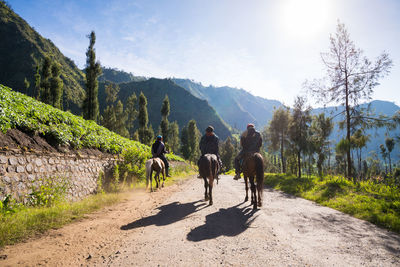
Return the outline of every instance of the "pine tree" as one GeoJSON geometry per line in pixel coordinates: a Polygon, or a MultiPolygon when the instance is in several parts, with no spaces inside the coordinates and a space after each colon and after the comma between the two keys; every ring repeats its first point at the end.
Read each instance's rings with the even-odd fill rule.
{"type": "Polygon", "coordinates": [[[53,63],[51,69],[52,76],[50,80],[50,104],[57,108],[62,109],[63,109],[62,101],[63,89],[63,82],[61,78],[60,77],[61,72],[60,68],[60,64],[56,63],[53,63]]]}
{"type": "Polygon", "coordinates": [[[134,121],[135,121],[138,114],[138,112],[136,108],[137,101],[137,97],[136,94],[132,94],[132,95],[128,97],[126,104],[127,125],[127,130],[128,128],[131,137],[133,140],[134,130],[134,121]]]}
{"type": "MultiPolygon", "coordinates": [[[[139,141],[144,144],[149,144],[151,141],[153,137],[152,136],[150,140],[149,138],[150,132],[148,128],[148,120],[147,103],[147,99],[145,95],[144,95],[142,91],[139,96],[139,101],[138,122],[139,127],[138,131],[139,137],[139,141]]],[[[154,130],[153,133],[154,135],[154,130]]]]}
{"type": "Polygon", "coordinates": [[[51,85],[50,81],[51,77],[51,68],[52,64],[50,59],[49,57],[45,57],[42,67],[40,82],[40,100],[46,104],[50,104],[51,102],[51,93],[50,91],[51,85]]]}
{"type": "Polygon", "coordinates": [[[41,90],[40,85],[41,87],[41,79],[40,70],[40,66],[39,63],[36,67],[36,72],[34,76],[35,80],[35,94],[34,94],[36,99],[39,100],[40,100],[40,96],[41,90]]]}
{"type": "Polygon", "coordinates": [[[225,142],[221,145],[221,160],[223,164],[223,165],[226,169],[227,170],[231,170],[233,166],[233,161],[235,153],[234,152],[235,149],[233,145],[232,144],[231,139],[232,138],[228,137],[225,142]]]}
{"type": "Polygon", "coordinates": [[[185,126],[182,128],[181,135],[181,151],[182,155],[185,159],[189,159],[190,155],[190,150],[188,136],[188,130],[187,126],[185,126]]]}
{"type": "Polygon", "coordinates": [[[168,143],[168,137],[169,125],[168,116],[170,112],[170,105],[168,95],[166,95],[164,99],[162,104],[161,111],[162,118],[160,126],[161,130],[161,133],[164,139],[165,144],[167,141],[168,143]]]}
{"type": "Polygon", "coordinates": [[[86,95],[83,104],[83,114],[85,119],[96,121],[98,117],[99,113],[98,92],[98,82],[97,77],[101,74],[101,70],[100,63],[96,61],[94,46],[96,38],[94,31],[87,37],[90,39],[90,43],[86,53],[87,58],[85,71],[86,75],[86,84],[85,82],[86,90],[86,95]]]}
{"type": "Polygon", "coordinates": [[[122,136],[129,138],[129,133],[127,129],[126,130],[126,125],[127,117],[125,112],[124,111],[122,102],[119,100],[116,104],[114,108],[115,110],[115,115],[116,119],[115,126],[115,132],[122,136]]]}
{"type": "Polygon", "coordinates": [[[177,154],[180,150],[179,131],[179,126],[177,122],[175,121],[169,124],[169,131],[168,135],[169,145],[173,153],[177,154]]]}
{"type": "Polygon", "coordinates": [[[187,131],[188,145],[190,153],[189,160],[193,162],[197,161],[197,160],[200,156],[199,143],[200,133],[197,127],[196,121],[192,119],[188,123],[187,127],[187,131]]]}

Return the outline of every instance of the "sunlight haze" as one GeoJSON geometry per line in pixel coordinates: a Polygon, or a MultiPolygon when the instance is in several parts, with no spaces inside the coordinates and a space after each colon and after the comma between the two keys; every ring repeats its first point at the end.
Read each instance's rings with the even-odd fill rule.
{"type": "MultiPolygon", "coordinates": [[[[43,0],[33,1],[13,0],[9,2],[12,8],[45,37],[53,41],[65,55],[75,61],[80,68],[84,67],[88,40],[86,36],[93,29],[97,35],[96,48],[98,58],[103,66],[116,68],[142,76],[163,78],[167,77],[190,78],[205,85],[230,86],[244,89],[254,94],[265,98],[278,100],[288,105],[292,105],[295,96],[303,93],[302,85],[306,79],[322,78],[325,74],[319,53],[329,50],[329,36],[334,33],[338,20],[345,24],[355,45],[365,51],[365,55],[372,60],[384,51],[388,52],[394,64],[390,74],[386,77],[380,80],[381,84],[374,89],[373,99],[390,100],[400,105],[400,96],[398,89],[400,70],[398,63],[400,59],[399,45],[400,41],[400,2],[394,0],[372,1],[352,0],[309,0],[299,1],[293,0],[277,1],[178,1],[47,1],[43,0]]],[[[315,106],[321,106],[321,103],[310,102],[315,106]]]]}

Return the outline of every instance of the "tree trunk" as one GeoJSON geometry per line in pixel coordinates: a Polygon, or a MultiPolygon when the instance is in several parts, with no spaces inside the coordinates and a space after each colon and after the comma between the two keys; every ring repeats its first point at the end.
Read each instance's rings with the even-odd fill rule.
{"type": "Polygon", "coordinates": [[[351,149],[350,145],[351,135],[351,120],[350,115],[349,96],[349,90],[348,85],[347,72],[345,72],[346,79],[345,83],[346,91],[346,104],[345,102],[346,108],[346,138],[348,142],[347,155],[347,176],[349,179],[352,175],[351,165],[351,149]]]}
{"type": "Polygon", "coordinates": [[[301,153],[302,152],[298,151],[298,156],[297,154],[298,162],[298,178],[301,178],[301,153]]]}
{"type": "Polygon", "coordinates": [[[282,132],[281,138],[280,153],[281,158],[282,170],[283,173],[286,173],[286,165],[285,163],[283,153],[284,155],[284,147],[283,134],[282,132]]]}
{"type": "Polygon", "coordinates": [[[388,153],[389,161],[389,172],[392,173],[391,163],[391,159],[390,152],[388,153]]]}

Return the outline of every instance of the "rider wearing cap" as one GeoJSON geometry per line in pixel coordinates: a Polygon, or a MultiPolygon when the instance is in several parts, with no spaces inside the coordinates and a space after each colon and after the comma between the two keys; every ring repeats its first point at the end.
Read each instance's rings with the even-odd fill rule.
{"type": "Polygon", "coordinates": [[[218,136],[214,133],[214,129],[212,126],[208,126],[205,131],[205,133],[202,137],[199,144],[199,148],[200,148],[202,156],[206,154],[212,154],[216,155],[218,160],[219,166],[219,170],[221,170],[222,165],[222,161],[220,160],[219,151],[219,140],[218,136]]]}
{"type": "Polygon", "coordinates": [[[235,181],[236,180],[240,179],[241,167],[241,162],[245,153],[251,153],[260,152],[260,149],[262,145],[262,139],[261,135],[257,130],[256,132],[254,124],[250,123],[247,126],[247,131],[243,132],[240,138],[240,142],[242,149],[238,155],[235,158],[234,162],[236,175],[234,177],[235,181]]]}
{"type": "Polygon", "coordinates": [[[170,177],[169,172],[169,164],[164,154],[168,153],[165,148],[165,146],[163,142],[163,138],[160,134],[159,136],[157,136],[156,140],[153,144],[152,147],[152,154],[153,158],[157,157],[161,159],[164,162],[166,174],[167,177],[170,177]]]}

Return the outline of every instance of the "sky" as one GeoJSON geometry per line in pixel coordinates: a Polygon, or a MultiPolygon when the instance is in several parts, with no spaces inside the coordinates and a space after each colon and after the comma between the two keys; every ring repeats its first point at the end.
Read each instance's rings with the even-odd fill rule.
{"type": "MultiPolygon", "coordinates": [[[[356,47],[361,48],[369,59],[373,60],[385,51],[393,61],[393,66],[389,75],[379,80],[381,84],[374,88],[373,99],[387,100],[400,105],[400,1],[396,0],[179,0],[145,0],[139,1],[117,0],[7,0],[13,9],[43,36],[53,41],[64,54],[71,59],[82,69],[85,65],[85,53],[89,43],[87,36],[93,29],[96,34],[96,42],[95,46],[97,58],[103,66],[120,69],[140,76],[164,78],[171,77],[192,79],[205,85],[228,86],[244,89],[255,95],[280,101],[287,105],[292,105],[296,96],[304,93],[303,84],[306,80],[321,78],[326,74],[321,58],[321,53],[329,50],[329,34],[334,34],[338,20],[345,24],[356,47]]],[[[313,100],[309,103],[315,107],[323,105],[313,100]]]]}

